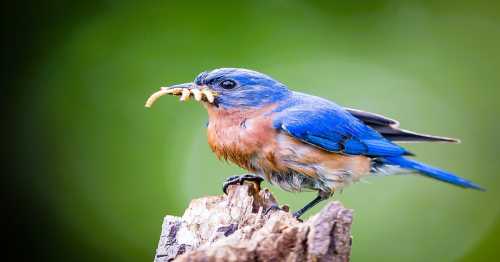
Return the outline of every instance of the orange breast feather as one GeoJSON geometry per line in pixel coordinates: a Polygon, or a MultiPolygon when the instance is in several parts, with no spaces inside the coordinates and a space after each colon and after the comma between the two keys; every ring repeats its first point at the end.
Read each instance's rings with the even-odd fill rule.
{"type": "Polygon", "coordinates": [[[209,118],[209,122],[207,132],[208,138],[208,142],[212,150],[218,157],[235,163],[241,167],[253,172],[257,171],[255,165],[252,161],[258,158],[270,150],[276,142],[275,138],[277,133],[272,126],[272,118],[263,114],[273,109],[268,107],[268,108],[253,110],[247,110],[236,109],[224,110],[216,108],[208,108],[209,118]]]}

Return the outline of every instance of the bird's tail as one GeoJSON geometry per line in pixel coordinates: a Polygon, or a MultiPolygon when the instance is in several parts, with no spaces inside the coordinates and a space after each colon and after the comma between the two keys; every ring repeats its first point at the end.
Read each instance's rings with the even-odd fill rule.
{"type": "Polygon", "coordinates": [[[485,189],[478,185],[468,180],[464,179],[444,170],[433,167],[404,157],[399,156],[397,157],[388,157],[384,158],[383,163],[391,165],[396,165],[405,169],[413,170],[417,171],[421,174],[441,181],[465,188],[477,189],[478,190],[485,191],[485,189]]]}

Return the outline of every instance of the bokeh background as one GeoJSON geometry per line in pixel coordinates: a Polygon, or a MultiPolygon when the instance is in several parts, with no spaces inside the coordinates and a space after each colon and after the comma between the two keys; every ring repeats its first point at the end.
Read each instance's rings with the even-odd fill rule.
{"type": "MultiPolygon", "coordinates": [[[[377,112],[400,120],[404,128],[463,139],[460,145],[420,144],[407,146],[423,161],[451,170],[486,187],[488,192],[467,191],[417,176],[374,177],[346,189],[335,197],[355,211],[353,261],[490,261],[499,256],[500,234],[499,114],[500,110],[500,3],[491,1],[219,1],[92,1],[17,2],[3,8],[3,18],[10,37],[4,40],[2,94],[8,115],[4,120],[4,129],[14,131],[2,147],[11,171],[4,174],[7,195],[5,217],[13,224],[5,229],[18,237],[9,242],[19,259],[90,261],[151,261],[157,244],[163,215],[180,215],[192,198],[220,193],[220,185],[225,177],[244,172],[237,167],[218,161],[206,145],[204,108],[194,102],[181,104],[172,98],[162,98],[150,111],[142,106],[147,96],[161,86],[190,81],[201,71],[221,67],[244,67],[267,73],[297,90],[329,98],[343,105],[377,112]]],[[[281,202],[297,209],[313,197],[313,193],[291,194],[271,186],[281,202]]]]}

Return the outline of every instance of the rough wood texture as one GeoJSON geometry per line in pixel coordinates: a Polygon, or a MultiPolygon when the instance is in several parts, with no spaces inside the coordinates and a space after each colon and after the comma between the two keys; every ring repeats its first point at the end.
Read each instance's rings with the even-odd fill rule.
{"type": "Polygon", "coordinates": [[[242,185],[230,186],[228,190],[228,195],[213,196],[192,200],[182,217],[165,216],[157,252],[155,258],[155,262],[174,261],[349,261],[351,246],[351,236],[352,210],[346,209],[338,202],[331,202],[320,212],[304,222],[297,221],[287,210],[286,206],[281,210],[273,209],[264,215],[265,210],[271,206],[277,205],[275,198],[267,189],[260,190],[256,184],[246,182],[242,185]]]}

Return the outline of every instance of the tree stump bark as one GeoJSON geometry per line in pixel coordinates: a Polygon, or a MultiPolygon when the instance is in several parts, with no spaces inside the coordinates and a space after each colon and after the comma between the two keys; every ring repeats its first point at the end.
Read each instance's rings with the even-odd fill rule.
{"type": "Polygon", "coordinates": [[[340,202],[331,202],[318,213],[304,222],[295,219],[285,206],[280,209],[271,209],[266,215],[265,212],[269,207],[277,205],[276,198],[266,189],[261,190],[258,184],[246,182],[242,185],[231,185],[228,189],[228,195],[212,196],[192,200],[182,217],[166,216],[163,223],[160,239],[154,262],[174,261],[349,261],[352,241],[351,236],[352,210],[345,209],[340,202]]]}

